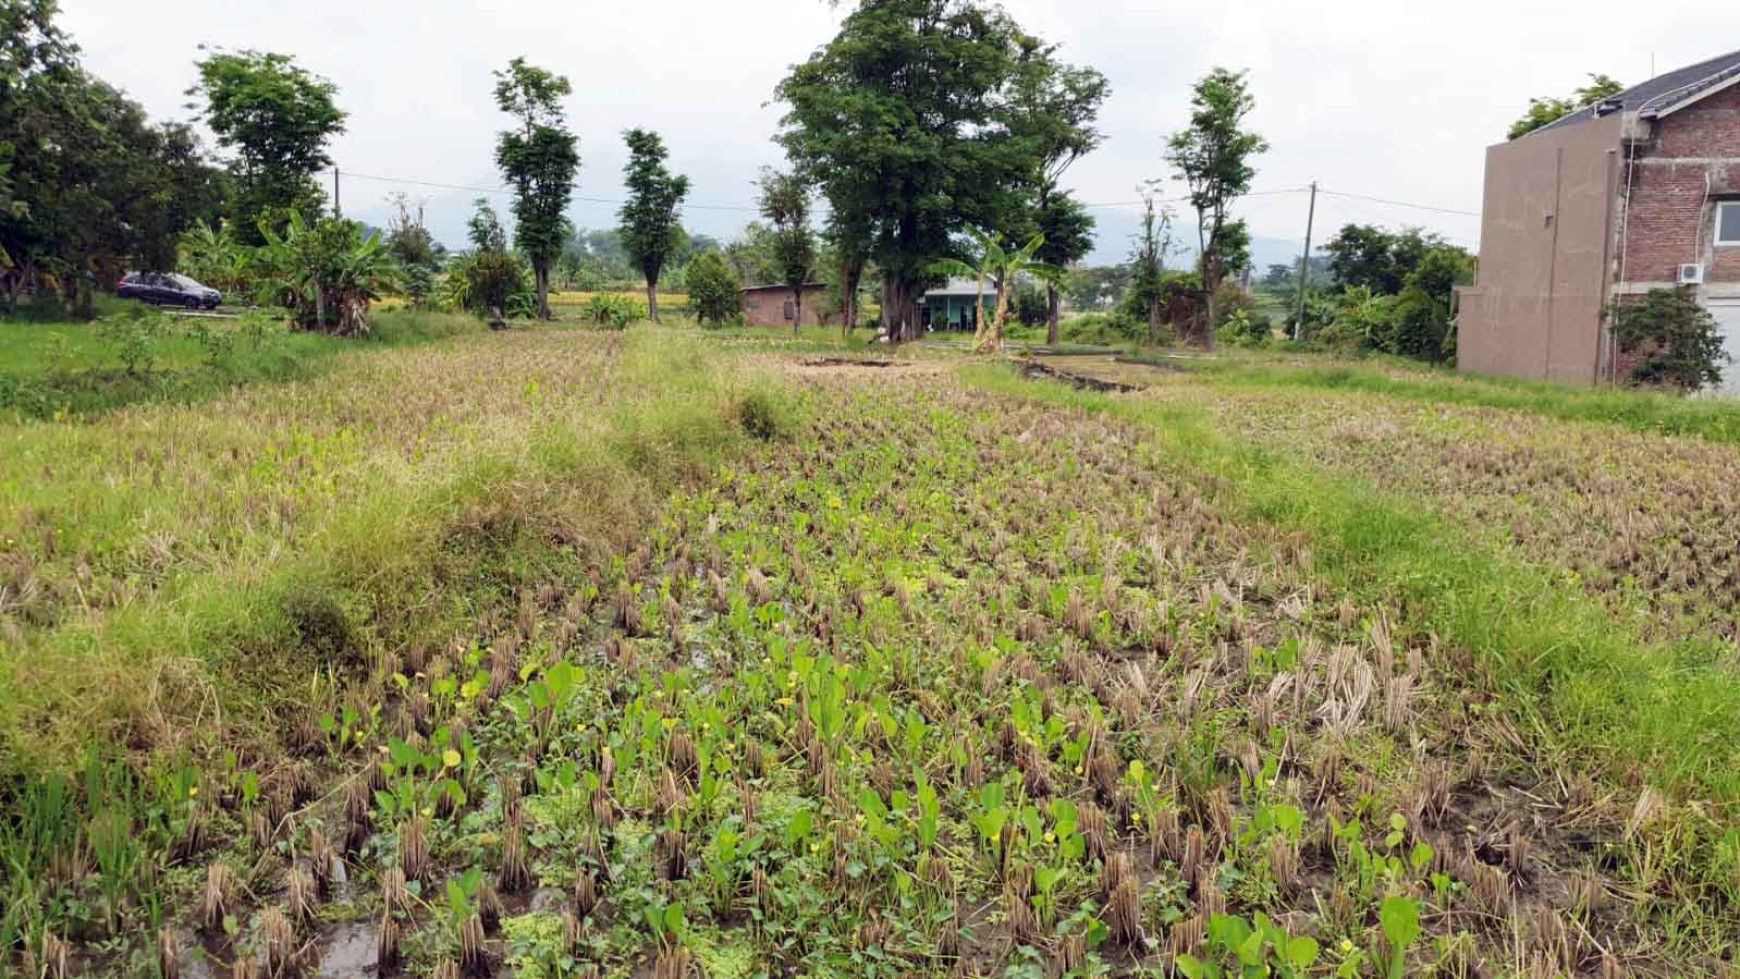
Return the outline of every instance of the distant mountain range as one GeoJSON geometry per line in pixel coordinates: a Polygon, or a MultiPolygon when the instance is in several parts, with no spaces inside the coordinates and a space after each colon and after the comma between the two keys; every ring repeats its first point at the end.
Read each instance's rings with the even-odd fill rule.
{"type": "MultiPolygon", "coordinates": [[[[1140,228],[1140,216],[1128,211],[1107,209],[1094,212],[1096,220],[1096,246],[1084,263],[1090,265],[1116,265],[1128,261],[1140,228]]],[[[1253,273],[1259,278],[1269,265],[1282,263],[1297,266],[1302,249],[1302,241],[1254,235],[1251,248],[1253,273]]],[[[1184,215],[1174,222],[1174,239],[1189,247],[1169,257],[1167,264],[1170,269],[1192,263],[1196,252],[1196,232],[1193,220],[1184,215]]],[[[1316,240],[1313,249],[1320,249],[1322,240],[1316,240]]]]}

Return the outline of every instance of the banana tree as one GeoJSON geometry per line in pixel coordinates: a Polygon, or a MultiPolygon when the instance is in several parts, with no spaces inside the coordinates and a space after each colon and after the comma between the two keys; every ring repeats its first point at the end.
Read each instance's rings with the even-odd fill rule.
{"type": "Polygon", "coordinates": [[[994,353],[1002,348],[1010,296],[1018,279],[1027,276],[1046,282],[1060,281],[1066,273],[1063,269],[1036,260],[1035,255],[1045,242],[1043,234],[1036,234],[1024,245],[1012,252],[1006,249],[992,236],[975,229],[968,232],[979,246],[981,256],[976,266],[957,259],[944,259],[933,263],[926,269],[931,275],[970,276],[978,282],[978,316],[973,348],[976,353],[994,353]],[[988,278],[995,286],[996,309],[993,317],[987,319],[984,307],[984,283],[988,278]]]}
{"type": "Polygon", "coordinates": [[[399,269],[377,233],[364,240],[356,223],[326,218],[309,225],[293,211],[282,235],[262,221],[261,230],[266,240],[258,255],[266,271],[259,283],[261,302],[277,302],[291,309],[297,327],[341,334],[361,334],[369,331],[368,314],[369,304],[397,280],[399,269]]]}

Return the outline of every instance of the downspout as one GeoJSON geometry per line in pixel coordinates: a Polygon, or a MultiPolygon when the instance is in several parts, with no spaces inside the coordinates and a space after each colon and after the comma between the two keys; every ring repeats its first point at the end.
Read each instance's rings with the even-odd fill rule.
{"type": "Polygon", "coordinates": [[[1603,254],[1600,268],[1602,285],[1597,316],[1597,358],[1593,366],[1592,383],[1599,384],[1604,372],[1604,364],[1613,359],[1616,353],[1612,346],[1612,332],[1608,325],[1608,305],[1612,282],[1612,250],[1614,242],[1614,196],[1617,192],[1618,153],[1617,148],[1606,150],[1607,173],[1605,182],[1608,192],[1603,238],[1603,254]]]}
{"type": "MultiPolygon", "coordinates": [[[[1622,139],[1626,144],[1626,158],[1621,189],[1621,201],[1622,205],[1619,240],[1619,269],[1615,292],[1627,282],[1628,232],[1630,197],[1635,170],[1635,155],[1637,140],[1629,136],[1629,125],[1622,121],[1621,131],[1622,139]]],[[[1610,315],[1607,324],[1609,347],[1613,354],[1609,359],[1609,383],[1617,385],[1617,355],[1615,325],[1610,315]]]]}

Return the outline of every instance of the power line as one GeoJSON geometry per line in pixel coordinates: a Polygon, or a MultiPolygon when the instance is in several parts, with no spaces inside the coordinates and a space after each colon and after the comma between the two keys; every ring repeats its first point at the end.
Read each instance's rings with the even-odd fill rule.
{"type": "MultiPolygon", "coordinates": [[[[1280,189],[1248,192],[1240,197],[1254,197],[1300,193],[1306,192],[1309,188],[1305,187],[1280,189]]],[[[1144,206],[1147,202],[1143,200],[1083,204],[1083,208],[1108,208],[1134,206],[1144,206]]],[[[1152,202],[1156,204],[1175,203],[1186,203],[1191,199],[1186,196],[1174,198],[1157,198],[1152,202]]]]}
{"type": "Polygon", "coordinates": [[[1442,207],[1336,191],[1320,188],[1319,193],[1335,196],[1362,200],[1382,204],[1452,214],[1475,217],[1481,217],[1480,212],[1442,207]]]}

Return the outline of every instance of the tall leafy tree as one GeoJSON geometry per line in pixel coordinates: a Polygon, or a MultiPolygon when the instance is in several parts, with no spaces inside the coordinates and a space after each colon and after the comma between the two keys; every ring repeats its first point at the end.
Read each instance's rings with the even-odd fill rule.
{"type": "Polygon", "coordinates": [[[229,208],[244,243],[263,243],[258,225],[262,217],[278,228],[289,210],[316,213],[324,206],[324,195],[312,174],[333,165],[327,149],[332,137],[343,132],[346,115],[335,103],[337,88],[329,81],[298,66],[290,55],[246,50],[214,53],[196,63],[200,81],[187,93],[203,101],[195,104],[222,149],[232,151],[236,195],[229,208]]]}
{"type": "Polygon", "coordinates": [[[536,284],[538,317],[547,320],[552,318],[548,301],[551,268],[560,256],[571,229],[565,216],[579,168],[578,139],[567,127],[560,99],[573,91],[567,78],[528,64],[523,57],[515,57],[506,70],[496,72],[495,98],[501,110],[516,118],[518,127],[498,134],[495,161],[514,191],[515,242],[532,266],[536,284]]]}
{"type": "Polygon", "coordinates": [[[486,197],[474,198],[474,212],[467,222],[467,236],[474,252],[505,252],[507,247],[506,233],[495,210],[486,197]]]}
{"type": "Polygon", "coordinates": [[[866,237],[870,245],[860,253],[842,249],[846,256],[866,255],[881,272],[883,330],[893,340],[916,339],[924,327],[917,308],[936,260],[961,251],[955,235],[966,226],[1007,229],[1019,226],[1033,162],[1011,135],[1006,110],[1023,34],[1002,9],[968,0],[877,0],[860,3],[846,16],[836,36],[782,80],[775,94],[789,106],[779,138],[802,176],[823,188],[836,231],[866,237]]]}
{"type": "Polygon", "coordinates": [[[1228,217],[1231,206],[1248,191],[1255,174],[1253,158],[1268,150],[1266,139],[1245,128],[1245,119],[1255,106],[1244,71],[1236,72],[1216,67],[1194,85],[1190,124],[1168,138],[1166,158],[1187,186],[1189,199],[1197,215],[1199,267],[1208,311],[1208,322],[1200,340],[1210,344],[1218,318],[1216,293],[1221,282],[1235,266],[1240,250],[1236,247],[1242,231],[1244,259],[1248,263],[1248,231],[1228,217]]]}
{"type": "Polygon", "coordinates": [[[1129,306],[1145,315],[1151,343],[1158,336],[1164,292],[1165,261],[1172,248],[1171,212],[1158,204],[1153,183],[1139,187],[1143,203],[1143,210],[1139,232],[1135,237],[1130,264],[1130,275],[1127,296],[1129,306]]]}
{"type": "Polygon", "coordinates": [[[1590,84],[1575,89],[1569,98],[1531,98],[1527,112],[1512,124],[1507,134],[1507,139],[1515,139],[1541,128],[1564,116],[1619,94],[1626,89],[1624,84],[1607,75],[1590,73],[1590,84]]]}
{"type": "Polygon", "coordinates": [[[636,128],[623,134],[631,156],[623,171],[629,195],[619,212],[621,240],[631,259],[645,277],[649,319],[658,322],[657,286],[662,270],[676,248],[681,229],[678,208],[690,189],[687,176],[671,174],[665,163],[668,153],[660,136],[652,131],[636,128]]]}
{"type": "Polygon", "coordinates": [[[760,181],[760,212],[773,225],[775,258],[782,282],[792,290],[795,311],[794,334],[801,329],[803,306],[803,287],[810,279],[816,259],[816,236],[810,225],[811,196],[808,185],[796,175],[764,169],[760,181]]]}
{"type": "MultiPolygon", "coordinates": [[[[1037,259],[1054,266],[1065,267],[1083,258],[1092,250],[1094,221],[1081,204],[1060,188],[1060,180],[1073,163],[1099,146],[1103,137],[1095,125],[1101,105],[1111,93],[1106,76],[1094,69],[1067,65],[1056,58],[1057,45],[1045,45],[1034,38],[1022,38],[1010,92],[1008,116],[1011,133],[1033,161],[1032,189],[1032,222],[1045,240],[1037,259]]],[[[1046,282],[1048,343],[1058,343],[1060,306],[1057,282],[1046,282]]]]}
{"type": "Polygon", "coordinates": [[[824,232],[827,251],[834,258],[837,269],[837,284],[841,317],[842,338],[846,338],[857,325],[858,309],[858,293],[872,244],[872,232],[862,212],[844,212],[836,210],[830,212],[824,232]]]}
{"type": "Polygon", "coordinates": [[[57,7],[47,0],[0,0],[0,286],[10,309],[29,284],[57,293],[79,313],[90,314],[95,288],[110,288],[127,267],[174,268],[180,234],[216,217],[224,186],[191,128],[183,124],[151,124],[142,107],[79,66],[76,47],[53,22],[57,7]]]}

